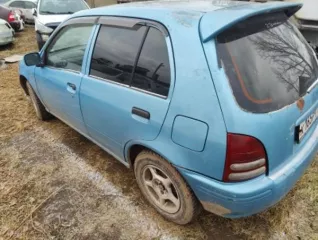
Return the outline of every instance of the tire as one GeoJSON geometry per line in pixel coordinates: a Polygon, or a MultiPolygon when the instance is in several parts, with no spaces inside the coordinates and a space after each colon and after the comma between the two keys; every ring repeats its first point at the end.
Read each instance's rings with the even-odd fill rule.
{"type": "Polygon", "coordinates": [[[142,151],[136,158],[134,165],[135,176],[139,187],[143,195],[158,212],[166,219],[175,223],[182,225],[190,223],[201,211],[201,206],[199,202],[192,191],[182,177],[172,165],[160,156],[150,151],[142,151]]]}
{"type": "Polygon", "coordinates": [[[52,118],[52,115],[48,112],[46,110],[44,106],[41,102],[39,98],[37,96],[33,89],[29,83],[28,81],[27,83],[26,83],[29,95],[38,119],[44,121],[48,120],[52,118]]]}

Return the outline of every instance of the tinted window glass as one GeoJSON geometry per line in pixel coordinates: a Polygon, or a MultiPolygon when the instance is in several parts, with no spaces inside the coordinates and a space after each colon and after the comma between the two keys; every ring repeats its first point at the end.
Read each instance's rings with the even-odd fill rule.
{"type": "Polygon", "coordinates": [[[151,92],[165,96],[167,96],[169,91],[170,83],[170,67],[167,47],[164,35],[158,30],[154,28],[150,28],[145,41],[137,64],[134,75],[133,79],[132,86],[151,92]]]}
{"type": "Polygon", "coordinates": [[[87,44],[91,33],[92,27],[91,25],[76,25],[72,26],[68,26],[61,30],[50,45],[46,51],[47,57],[46,65],[58,68],[62,68],[77,71],[81,71],[82,62],[87,44]]]}
{"type": "Polygon", "coordinates": [[[24,8],[24,2],[20,1],[14,1],[16,2],[12,2],[10,5],[10,7],[20,8],[24,8]]]}
{"type": "Polygon", "coordinates": [[[146,27],[140,26],[136,29],[128,29],[105,26],[102,26],[99,33],[95,46],[91,63],[91,68],[90,73],[91,75],[125,84],[129,85],[131,80],[136,57],[141,44],[142,40],[144,36],[146,27]]]}
{"type": "Polygon", "coordinates": [[[36,4],[35,3],[26,1],[25,4],[25,8],[27,9],[31,9],[36,8],[36,4]]]}
{"type": "Polygon", "coordinates": [[[275,14],[260,16],[241,23],[221,34],[218,38],[218,50],[221,64],[227,75],[237,101],[241,107],[249,111],[260,113],[274,111],[294,102],[305,94],[310,85],[318,78],[318,70],[317,63],[312,50],[298,30],[288,20],[285,14],[281,13],[275,14]]]}

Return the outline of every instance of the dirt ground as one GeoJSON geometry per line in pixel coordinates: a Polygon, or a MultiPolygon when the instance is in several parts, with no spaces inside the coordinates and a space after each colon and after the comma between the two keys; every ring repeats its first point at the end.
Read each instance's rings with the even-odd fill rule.
{"type": "MultiPolygon", "coordinates": [[[[188,226],[179,226],[166,221],[143,199],[138,189],[133,173],[105,152],[57,119],[47,122],[40,122],[36,118],[30,102],[25,98],[18,81],[18,64],[11,64],[4,70],[0,70],[0,239],[79,239],[83,240],[112,239],[206,239],[214,240],[261,239],[281,240],[287,239],[318,239],[318,163],[317,158],[296,186],[279,204],[267,211],[249,218],[234,220],[226,219],[207,213],[202,213],[198,220],[188,226]]],[[[18,34],[14,45],[0,49],[0,58],[17,53],[26,53],[36,50],[34,31],[32,27],[28,27],[24,32],[18,34]]]]}

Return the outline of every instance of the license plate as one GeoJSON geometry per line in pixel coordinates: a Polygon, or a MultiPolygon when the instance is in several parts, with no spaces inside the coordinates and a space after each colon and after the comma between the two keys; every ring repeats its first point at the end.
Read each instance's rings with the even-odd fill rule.
{"type": "Polygon", "coordinates": [[[300,142],[306,134],[313,124],[314,124],[318,117],[318,107],[312,114],[308,116],[306,120],[303,121],[300,125],[296,127],[296,135],[295,133],[296,141],[299,142],[300,142]]]}

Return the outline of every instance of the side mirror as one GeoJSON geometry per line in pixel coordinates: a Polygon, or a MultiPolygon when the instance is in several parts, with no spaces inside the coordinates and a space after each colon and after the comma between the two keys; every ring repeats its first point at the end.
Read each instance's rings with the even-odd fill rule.
{"type": "Polygon", "coordinates": [[[35,52],[37,53],[30,53],[25,55],[24,57],[24,61],[27,66],[38,66],[42,65],[41,58],[39,54],[39,53],[35,52]]]}
{"type": "Polygon", "coordinates": [[[32,14],[33,16],[37,16],[37,11],[34,7],[32,10],[32,14]]]}

